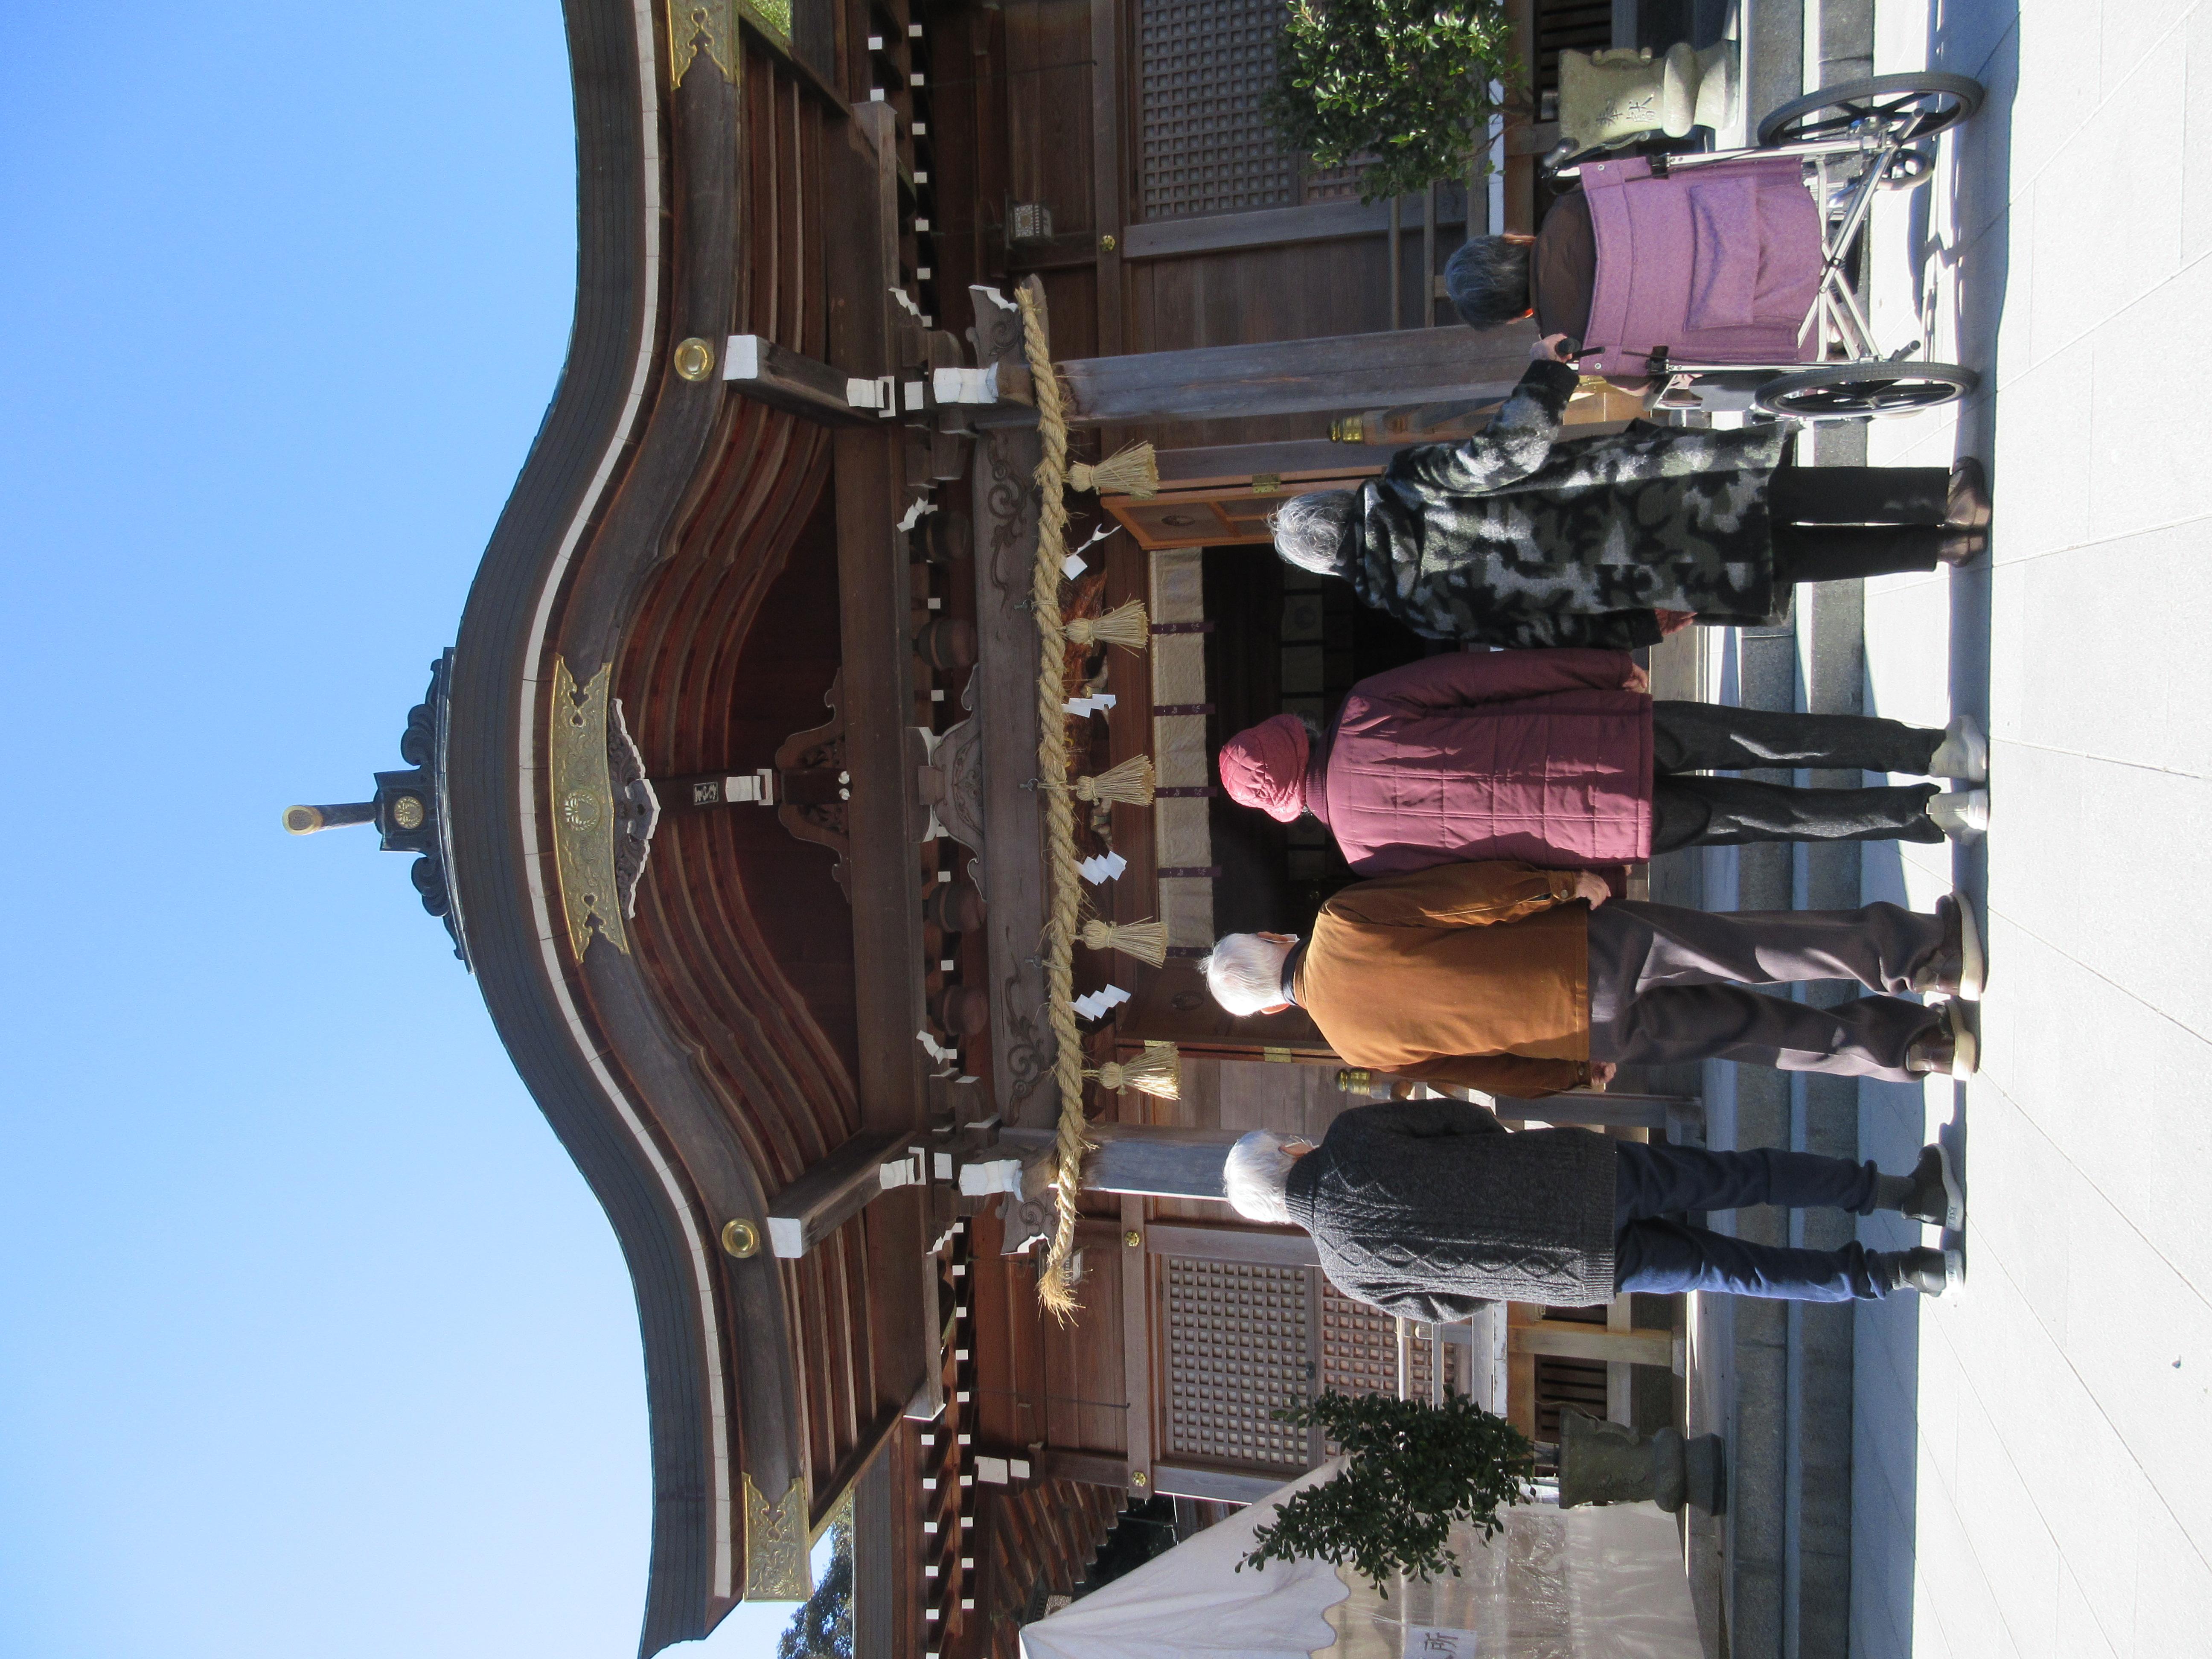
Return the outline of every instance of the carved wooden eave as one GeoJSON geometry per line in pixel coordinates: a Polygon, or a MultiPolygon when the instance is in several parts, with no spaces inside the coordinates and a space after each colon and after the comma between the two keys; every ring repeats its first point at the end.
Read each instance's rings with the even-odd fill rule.
{"type": "MultiPolygon", "coordinates": [[[[831,441],[824,428],[679,370],[678,344],[749,333],[816,358],[835,357],[820,295],[826,226],[817,210],[848,168],[849,114],[760,31],[775,17],[729,0],[701,8],[656,0],[566,0],[578,136],[579,294],[568,357],[551,406],[491,538],[467,600],[450,679],[446,781],[450,884],[466,900],[463,938],[493,1018],[526,1083],[608,1213],[636,1286],[652,1431],[654,1527],[641,1652],[703,1636],[740,1597],[803,1590],[807,1534],[849,1468],[827,1467],[866,1441],[881,1395],[911,1392],[896,1362],[848,1333],[845,1395],[809,1380],[800,1327],[828,1316],[820,1285],[765,1249],[769,1202],[793,1170],[860,1127],[860,1089],[740,914],[727,930],[725,1000],[702,1026],[670,993],[668,882],[681,876],[684,852],[643,776],[667,737],[629,633],[655,574],[686,559],[720,562],[763,590],[814,514],[830,472],[831,441]]],[[[863,1310],[869,1262],[908,1249],[894,1230],[903,1217],[921,1250],[919,1215],[888,1206],[844,1237],[863,1310]]],[[[920,1099],[918,1063],[912,1090],[878,1089],[893,1113],[920,1099]]],[[[870,429],[855,439],[888,455],[895,439],[870,429]]],[[[729,613],[741,631],[753,591],[729,613]]]]}

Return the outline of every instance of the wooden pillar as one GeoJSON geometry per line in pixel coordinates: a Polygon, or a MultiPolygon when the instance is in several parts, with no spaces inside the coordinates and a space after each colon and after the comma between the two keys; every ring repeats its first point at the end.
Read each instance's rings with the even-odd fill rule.
{"type": "MultiPolygon", "coordinates": [[[[1082,1184],[1086,1190],[1149,1197],[1224,1200],[1222,1176],[1227,1150],[1241,1136],[1242,1131],[1173,1127],[1144,1124],[1095,1122],[1089,1128],[1097,1150],[1085,1164],[1082,1184]]],[[[1000,1141],[1014,1158],[1048,1158],[1055,1132],[1038,1129],[1002,1130],[1000,1141]]]]}
{"type": "MultiPolygon", "coordinates": [[[[1534,324],[1524,319],[1492,330],[1413,330],[1060,361],[1068,419],[1073,427],[1172,422],[1303,413],[1361,410],[1389,405],[1504,398],[1528,368],[1534,324]]],[[[1020,372],[1001,372],[998,402],[975,404],[964,413],[979,428],[1032,424],[1036,417],[1020,372]]]]}
{"type": "Polygon", "coordinates": [[[1069,394],[1071,422],[1077,425],[1187,421],[1364,409],[1387,404],[1506,396],[1528,368],[1534,325],[1524,320],[1492,330],[1404,331],[1067,361],[1059,365],[1069,394]]]}

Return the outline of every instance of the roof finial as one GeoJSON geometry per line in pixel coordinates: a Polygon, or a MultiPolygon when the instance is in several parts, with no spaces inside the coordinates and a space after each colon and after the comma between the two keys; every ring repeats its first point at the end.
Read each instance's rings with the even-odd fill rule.
{"type": "Polygon", "coordinates": [[[377,805],[372,801],[332,805],[297,805],[286,808],[282,817],[286,832],[297,836],[307,836],[325,830],[374,822],[377,805]]]}

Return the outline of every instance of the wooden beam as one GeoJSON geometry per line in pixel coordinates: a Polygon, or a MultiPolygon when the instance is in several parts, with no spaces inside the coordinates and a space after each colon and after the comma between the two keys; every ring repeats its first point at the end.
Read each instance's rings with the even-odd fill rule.
{"type": "Polygon", "coordinates": [[[725,346],[722,377],[737,392],[763,403],[828,425],[865,425],[883,418],[872,409],[855,410],[846,397],[848,377],[842,372],[758,335],[729,335],[725,346]]]}
{"type": "Polygon", "coordinates": [[[1479,1309],[1464,1327],[1450,1327],[1453,1333],[1464,1328],[1469,1340],[1468,1373],[1469,1392],[1477,1405],[1495,1414],[1506,1415],[1510,1391],[1506,1304],[1490,1303],[1479,1309]]]}
{"type": "Polygon", "coordinates": [[[1674,1361],[1674,1334],[1664,1330],[1615,1331],[1579,1322],[1540,1319],[1527,1324],[1516,1324],[1509,1331],[1509,1349],[1513,1353],[1672,1368],[1674,1361]]]}
{"type": "Polygon", "coordinates": [[[1146,1249],[1150,1254],[1194,1256],[1212,1261],[1287,1267],[1319,1266],[1319,1253],[1312,1237],[1301,1229],[1265,1230],[1249,1227],[1218,1227],[1155,1222],[1147,1229],[1146,1249]]]}
{"type": "Polygon", "coordinates": [[[1236,1504],[1247,1504],[1267,1498],[1296,1475],[1294,1471],[1281,1476],[1225,1471],[1187,1465],[1154,1464],[1153,1491],[1161,1495],[1204,1499],[1236,1504]]]}
{"type": "Polygon", "coordinates": [[[944,1356],[942,1338],[945,1325],[939,1258],[926,1252],[919,1255],[915,1305],[925,1360],[921,1378],[904,1407],[903,1414],[910,1419],[933,1422],[943,1415],[946,1401],[944,1382],[944,1356]]]}
{"type": "Polygon", "coordinates": [[[1149,1295],[1152,1274],[1144,1198],[1126,1194],[1121,1200],[1122,1232],[1119,1243],[1121,1283],[1121,1341],[1126,1403],[1125,1437],[1133,1482],[1149,1491],[1150,1473],[1154,1455],[1152,1388],[1155,1366],[1149,1295]]]}
{"type": "MultiPolygon", "coordinates": [[[[897,525],[909,497],[902,473],[903,432],[894,421],[836,432],[834,464],[847,762],[851,776],[847,866],[854,936],[861,1121],[871,1128],[913,1129],[924,1119],[923,1053],[914,1035],[923,1026],[920,862],[908,818],[914,764],[908,747],[914,702],[908,555],[897,525]]],[[[892,357],[888,285],[896,272],[896,143],[887,106],[860,106],[838,150],[840,197],[864,210],[831,216],[831,361],[854,373],[884,372],[892,357]]]]}
{"type": "Polygon", "coordinates": [[[1033,1465],[1036,1478],[1042,1480],[1065,1480],[1108,1487],[1127,1489],[1130,1484],[1127,1461],[1102,1455],[1047,1447],[1036,1455],[1033,1465]]]}
{"type": "Polygon", "coordinates": [[[1536,1437],[1535,1355],[1522,1348],[1515,1339],[1529,1326],[1540,1322],[1544,1313],[1540,1305],[1510,1301],[1506,1304],[1507,1328],[1504,1348],[1507,1380],[1504,1416],[1527,1438],[1533,1441],[1536,1437]]]}
{"type": "MultiPolygon", "coordinates": [[[[1632,1368],[1629,1361],[1608,1360],[1607,1365],[1607,1420],[1632,1425],[1633,1413],[1632,1368]]],[[[1634,1329],[1632,1320],[1632,1297],[1627,1293],[1617,1295],[1607,1309],[1607,1328],[1609,1332],[1624,1332],[1634,1329]]]]}
{"type": "MultiPolygon", "coordinates": [[[[1123,249],[1126,258],[1160,258],[1375,235],[1386,232],[1389,223],[1389,204],[1346,201],[1164,220],[1127,227],[1123,249]]],[[[1464,224],[1465,214],[1441,211],[1438,226],[1464,224]]]]}
{"type": "Polygon", "coordinates": [[[1096,308],[1097,351],[1117,355],[1125,349],[1122,246],[1128,234],[1122,191],[1126,173],[1122,162],[1121,112],[1125,106],[1120,86],[1121,68],[1127,60],[1123,9],[1120,0],[1091,0],[1092,76],[1091,131],[1097,295],[1096,308]]]}
{"type": "MultiPolygon", "coordinates": [[[[983,725],[983,828],[987,845],[1005,849],[1039,848],[1043,833],[1039,793],[1028,786],[1036,775],[1038,636],[1030,605],[1036,536],[1037,495],[1030,478],[1042,452],[1034,428],[985,432],[976,440],[970,495],[978,659],[969,683],[978,708],[988,712],[983,725]]],[[[991,1000],[992,1079],[996,1109],[1008,1123],[1055,1123],[1058,1096],[1050,1081],[1056,1042],[1044,1013],[1048,1000],[1039,942],[1045,928],[1042,860],[1010,852],[975,870],[988,902],[985,931],[991,1000]]],[[[1020,350],[1019,316],[979,287],[970,289],[979,363],[987,366],[1020,350]]]]}
{"type": "MultiPolygon", "coordinates": [[[[861,1127],[908,1133],[926,1121],[923,1054],[914,1034],[923,1026],[920,863],[906,822],[913,768],[907,745],[913,704],[908,550],[896,526],[906,506],[899,422],[878,420],[875,427],[839,427],[832,451],[848,769],[852,773],[848,861],[861,1127]]],[[[890,112],[879,106],[858,108],[851,123],[825,132],[822,163],[825,198],[841,204],[822,224],[828,362],[852,376],[880,376],[891,367],[889,284],[896,269],[896,185],[890,112]]],[[[913,1275],[928,1273],[929,1215],[919,1193],[902,1188],[866,1207],[859,1223],[866,1237],[872,1392],[876,1404],[905,1406],[937,1363],[939,1346],[913,1275]]]]}
{"type": "Polygon", "coordinates": [[[863,1130],[805,1172],[775,1198],[767,1210],[771,1252],[781,1259],[802,1257],[884,1190],[879,1166],[896,1157],[910,1138],[895,1130],[863,1130]]]}
{"type": "Polygon", "coordinates": [[[1327,438],[1246,444],[1158,449],[1156,458],[1163,489],[1194,489],[1248,483],[1256,475],[1271,475],[1285,483],[1304,477],[1338,478],[1350,473],[1380,473],[1401,446],[1396,443],[1370,445],[1340,443],[1327,438]]]}

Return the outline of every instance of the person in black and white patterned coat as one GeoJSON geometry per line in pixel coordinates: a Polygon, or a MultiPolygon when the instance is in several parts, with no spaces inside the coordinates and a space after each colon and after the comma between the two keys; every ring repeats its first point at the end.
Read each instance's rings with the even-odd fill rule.
{"type": "Polygon", "coordinates": [[[1278,552],[1289,562],[1351,581],[1362,600],[1425,637],[1503,647],[1644,647],[1692,621],[1723,625],[1763,624],[1786,615],[1795,581],[1841,580],[1967,562],[1987,545],[1988,499],[1978,464],[1968,459],[1950,469],[1801,468],[1781,465],[1790,428],[1773,423],[1730,430],[1687,429],[1638,422],[1619,434],[1561,439],[1561,417],[1580,380],[1555,335],[1536,343],[1533,364],[1483,434],[1457,444],[1417,445],[1399,452],[1382,477],[1358,489],[1293,496],[1272,520],[1278,552]]]}

